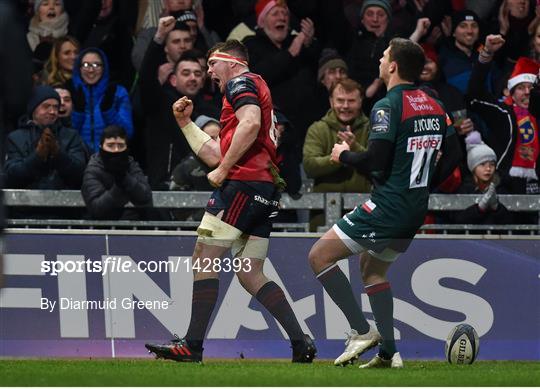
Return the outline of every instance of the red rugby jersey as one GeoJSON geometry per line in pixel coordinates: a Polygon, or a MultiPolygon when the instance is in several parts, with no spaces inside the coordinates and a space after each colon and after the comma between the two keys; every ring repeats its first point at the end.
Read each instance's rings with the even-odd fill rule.
{"type": "Polygon", "coordinates": [[[229,148],[239,122],[235,114],[240,107],[250,104],[259,106],[261,111],[261,125],[256,140],[229,172],[227,179],[246,181],[259,181],[274,182],[273,178],[269,168],[271,164],[277,167],[276,145],[277,141],[273,110],[273,105],[270,91],[265,81],[259,75],[249,72],[232,79],[226,84],[220,120],[222,127],[220,134],[220,143],[221,155],[224,156],[229,148]]]}

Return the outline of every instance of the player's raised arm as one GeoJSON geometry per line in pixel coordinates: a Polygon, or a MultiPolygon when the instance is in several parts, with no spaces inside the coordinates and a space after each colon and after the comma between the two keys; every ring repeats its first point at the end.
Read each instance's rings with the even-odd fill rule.
{"type": "Polygon", "coordinates": [[[230,170],[250,148],[257,138],[259,130],[261,126],[261,111],[259,106],[252,104],[248,104],[239,108],[235,113],[239,123],[232,138],[231,144],[218,167],[207,176],[212,185],[216,186],[220,186],[227,176],[230,170]]]}
{"type": "Polygon", "coordinates": [[[219,142],[213,139],[196,125],[191,119],[191,115],[193,111],[193,104],[191,100],[185,96],[176,101],[172,107],[175,118],[185,137],[194,153],[206,164],[210,167],[214,167],[218,165],[221,158],[221,154],[219,142]]]}

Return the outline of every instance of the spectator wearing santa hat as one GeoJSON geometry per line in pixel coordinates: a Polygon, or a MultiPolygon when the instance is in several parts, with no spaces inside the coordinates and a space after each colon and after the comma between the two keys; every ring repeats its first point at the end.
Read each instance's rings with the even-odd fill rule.
{"type": "Polygon", "coordinates": [[[308,18],[302,19],[300,23],[300,31],[293,34],[290,27],[290,19],[289,8],[284,0],[258,0],[255,6],[258,27],[255,36],[250,36],[245,39],[244,43],[248,50],[250,61],[250,70],[262,76],[266,81],[271,91],[274,104],[279,107],[297,130],[300,135],[298,141],[303,143],[303,136],[312,122],[318,119],[315,113],[309,108],[315,104],[315,94],[317,70],[317,64],[320,52],[320,45],[314,37],[315,27],[312,21],[308,18]]]}
{"type": "Polygon", "coordinates": [[[519,58],[507,83],[506,97],[503,102],[498,102],[496,98],[485,89],[484,84],[490,63],[496,51],[500,49],[506,41],[499,35],[488,35],[486,39],[485,45],[474,68],[469,85],[468,96],[472,109],[480,115],[487,125],[489,131],[486,137],[486,142],[495,152],[498,159],[497,168],[501,174],[503,183],[510,193],[533,194],[539,194],[538,178],[540,174],[540,167],[538,160],[540,153],[540,146],[537,121],[540,110],[540,100],[537,92],[530,93],[536,82],[540,67],[540,63],[525,57],[519,58]]]}

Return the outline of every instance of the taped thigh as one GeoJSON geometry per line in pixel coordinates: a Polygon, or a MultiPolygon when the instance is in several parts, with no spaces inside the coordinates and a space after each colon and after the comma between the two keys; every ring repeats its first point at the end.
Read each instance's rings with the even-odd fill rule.
{"type": "Polygon", "coordinates": [[[242,233],[240,230],[226,223],[219,218],[207,212],[206,211],[197,230],[198,237],[197,242],[203,244],[230,248],[235,241],[241,237],[242,233]]]}
{"type": "Polygon", "coordinates": [[[264,260],[267,255],[269,243],[269,239],[267,238],[252,237],[246,236],[236,240],[233,244],[231,248],[231,253],[234,258],[245,258],[260,259],[264,260]]]}

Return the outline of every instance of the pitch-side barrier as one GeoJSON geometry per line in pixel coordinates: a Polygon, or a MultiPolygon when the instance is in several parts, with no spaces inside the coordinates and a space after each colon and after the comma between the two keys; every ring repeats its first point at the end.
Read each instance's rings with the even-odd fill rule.
{"type": "MultiPolygon", "coordinates": [[[[8,228],[99,228],[128,229],[169,229],[184,230],[194,229],[199,223],[194,221],[165,221],[71,220],[41,219],[7,219],[8,228]]],[[[288,210],[315,210],[324,211],[327,226],[319,227],[322,232],[339,220],[344,212],[352,209],[369,198],[369,194],[319,193],[306,193],[299,199],[293,199],[285,193],[281,198],[281,208],[288,210]]],[[[85,207],[80,191],[72,190],[26,190],[8,189],[4,191],[4,202],[7,206],[20,207],[85,207]]],[[[206,205],[211,192],[190,192],[156,191],[152,193],[154,208],[173,209],[204,208],[206,205]]],[[[420,229],[446,233],[460,231],[467,233],[482,230],[487,232],[504,230],[514,232],[537,234],[540,229],[540,225],[446,225],[431,224],[425,225],[420,229]]],[[[463,210],[478,201],[479,195],[453,195],[431,194],[429,201],[429,211],[454,211],[463,210]]],[[[540,195],[499,195],[499,199],[510,211],[527,212],[540,212],[540,195]]],[[[306,222],[298,223],[274,223],[274,231],[308,231],[310,225],[306,222]]]]}

